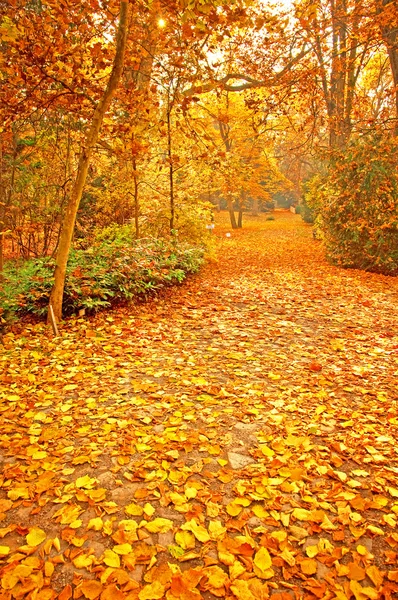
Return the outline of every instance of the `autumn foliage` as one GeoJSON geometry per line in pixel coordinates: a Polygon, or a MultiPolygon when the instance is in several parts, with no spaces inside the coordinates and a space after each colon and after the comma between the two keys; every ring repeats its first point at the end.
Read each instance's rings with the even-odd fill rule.
{"type": "Polygon", "coordinates": [[[346,267],[353,267],[388,274],[398,274],[398,181],[396,168],[398,160],[398,145],[396,139],[378,135],[371,135],[358,140],[354,140],[341,152],[336,152],[331,159],[327,176],[320,183],[318,194],[318,207],[321,223],[327,254],[334,263],[346,267]]]}
{"type": "Polygon", "coordinates": [[[398,479],[396,442],[398,431],[396,380],[398,340],[396,333],[397,279],[357,270],[343,270],[326,262],[309,226],[289,212],[276,212],[274,221],[247,216],[245,228],[231,233],[227,213],[216,216],[218,259],[179,287],[171,288],[151,302],[66,320],[61,337],[51,337],[44,324],[15,325],[5,333],[0,358],[0,456],[0,595],[6,600],[210,600],[217,598],[232,600],[394,600],[398,592],[398,479]]]}

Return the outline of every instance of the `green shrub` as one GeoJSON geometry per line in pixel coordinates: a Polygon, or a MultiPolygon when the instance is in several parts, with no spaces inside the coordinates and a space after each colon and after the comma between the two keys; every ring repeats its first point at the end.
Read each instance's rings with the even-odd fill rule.
{"type": "Polygon", "coordinates": [[[314,225],[314,237],[318,238],[322,237],[321,233],[322,223],[321,213],[322,207],[328,194],[326,177],[318,173],[305,182],[303,188],[303,194],[301,208],[301,215],[304,222],[314,225]]]}
{"type": "Polygon", "coordinates": [[[375,135],[364,138],[354,141],[343,151],[336,153],[331,160],[328,176],[321,186],[318,195],[323,201],[321,213],[323,233],[327,254],[331,261],[339,265],[388,274],[398,274],[398,141],[375,135]]]}
{"type": "MultiPolygon", "coordinates": [[[[83,308],[89,311],[95,311],[109,306],[113,303],[143,297],[166,286],[183,281],[187,274],[197,272],[203,260],[204,249],[197,247],[188,247],[175,242],[148,238],[135,241],[123,231],[119,234],[110,235],[111,240],[101,240],[88,249],[72,251],[68,264],[63,309],[65,315],[72,314],[83,308]]],[[[0,306],[6,315],[13,313],[42,315],[46,313],[50,293],[53,283],[54,259],[43,258],[19,263],[7,263],[4,281],[0,290],[0,306]]]]}

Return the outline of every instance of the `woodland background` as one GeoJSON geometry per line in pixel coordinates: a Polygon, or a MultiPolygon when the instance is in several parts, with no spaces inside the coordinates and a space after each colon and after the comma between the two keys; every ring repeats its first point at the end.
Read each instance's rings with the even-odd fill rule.
{"type": "Polygon", "coordinates": [[[0,81],[0,267],[3,281],[1,299],[3,315],[19,312],[45,313],[50,295],[57,319],[64,313],[101,308],[120,298],[129,299],[183,278],[187,272],[198,270],[204,253],[211,243],[210,226],[214,207],[228,209],[232,228],[242,228],[244,210],[255,215],[274,206],[298,205],[304,219],[315,224],[314,234],[323,241],[328,258],[336,264],[395,275],[398,269],[398,7],[394,0],[298,0],[283,4],[248,0],[80,1],[13,0],[1,3],[0,81]]]}

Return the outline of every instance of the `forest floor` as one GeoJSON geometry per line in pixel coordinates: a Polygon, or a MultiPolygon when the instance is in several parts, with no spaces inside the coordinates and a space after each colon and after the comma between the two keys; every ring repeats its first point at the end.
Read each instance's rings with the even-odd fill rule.
{"type": "Polygon", "coordinates": [[[226,215],[217,215],[218,260],[209,261],[201,273],[147,303],[65,322],[60,338],[53,338],[44,325],[26,326],[9,331],[0,347],[0,600],[18,599],[187,600],[226,598],[242,600],[347,599],[398,598],[398,415],[397,408],[398,350],[398,279],[330,266],[323,258],[321,244],[312,239],[311,228],[289,212],[276,212],[274,221],[246,216],[244,228],[228,237],[226,215]]]}

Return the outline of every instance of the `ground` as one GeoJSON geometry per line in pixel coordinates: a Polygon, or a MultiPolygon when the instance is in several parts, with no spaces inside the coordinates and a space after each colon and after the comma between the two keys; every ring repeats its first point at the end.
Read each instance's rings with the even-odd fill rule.
{"type": "Polygon", "coordinates": [[[274,222],[265,216],[246,218],[245,228],[226,237],[228,226],[225,215],[216,217],[217,251],[200,274],[144,304],[67,321],[57,339],[41,324],[14,328],[2,339],[0,375],[0,524],[1,600],[25,598],[35,600],[82,598],[109,600],[185,600],[225,598],[241,600],[352,599],[398,598],[398,490],[397,409],[398,341],[397,323],[398,279],[330,266],[324,259],[320,242],[312,239],[311,228],[291,213],[276,212],[274,222]]]}

